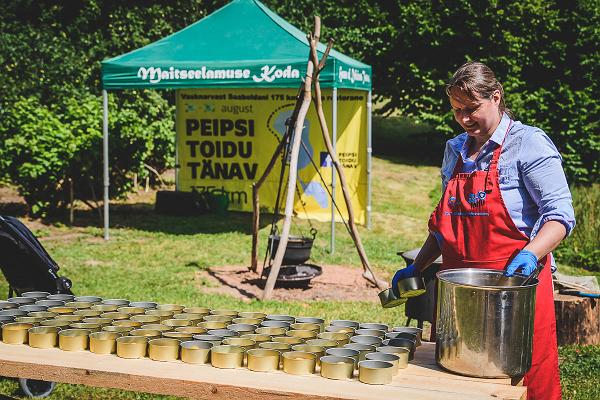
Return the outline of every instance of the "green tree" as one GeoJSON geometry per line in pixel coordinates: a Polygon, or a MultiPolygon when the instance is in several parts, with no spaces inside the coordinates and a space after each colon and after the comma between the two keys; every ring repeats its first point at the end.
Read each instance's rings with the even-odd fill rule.
{"type": "Polygon", "coordinates": [[[400,0],[393,2],[366,0],[355,1],[309,0],[300,8],[292,0],[274,0],[266,2],[284,17],[306,30],[311,29],[312,19],[307,17],[317,13],[323,17],[323,38],[335,37],[336,48],[373,66],[374,93],[390,101],[380,110],[384,115],[397,109],[404,115],[429,124],[436,130],[450,136],[460,132],[460,127],[453,120],[444,90],[445,84],[458,67],[469,60],[479,60],[487,64],[496,72],[506,91],[508,104],[518,119],[527,124],[539,126],[547,132],[557,145],[564,157],[566,171],[573,182],[595,182],[600,176],[600,100],[593,97],[600,91],[600,2],[596,0],[475,1],[469,0],[400,0]]]}
{"type": "MultiPolygon", "coordinates": [[[[442,134],[453,135],[461,129],[453,121],[443,87],[453,71],[468,60],[481,60],[492,67],[505,87],[509,106],[520,121],[543,128],[556,143],[564,157],[566,170],[572,182],[598,182],[600,167],[600,0],[473,1],[469,0],[399,0],[395,1],[355,0],[265,0],[266,5],[306,32],[312,28],[312,15],[321,15],[323,23],[322,38],[335,38],[337,49],[372,65],[375,95],[389,100],[382,113],[398,110],[404,115],[426,123],[442,134]]],[[[88,201],[100,193],[100,61],[138,48],[179,30],[227,4],[227,0],[148,0],[132,3],[109,0],[85,0],[77,2],[16,0],[5,3],[0,18],[0,64],[5,67],[0,79],[0,155],[2,166],[0,180],[12,180],[39,211],[59,206],[58,194],[43,195],[38,189],[62,183],[58,191],[64,190],[65,178],[76,183],[78,198],[88,201]],[[30,141],[44,151],[21,147],[30,141]]],[[[145,173],[144,162],[161,171],[173,164],[173,97],[170,91],[124,91],[111,100],[111,153],[112,196],[128,191],[127,173],[145,173]]]]}

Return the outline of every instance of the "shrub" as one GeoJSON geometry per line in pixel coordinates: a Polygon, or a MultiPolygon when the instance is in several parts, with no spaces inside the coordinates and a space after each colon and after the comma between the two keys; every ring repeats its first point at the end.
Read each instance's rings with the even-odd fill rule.
{"type": "MultiPolygon", "coordinates": [[[[77,97],[71,97],[52,107],[44,106],[34,97],[22,98],[3,111],[5,121],[0,129],[0,133],[5,139],[0,145],[0,165],[28,204],[33,215],[43,216],[63,208],[69,203],[71,184],[73,189],[74,198],[92,205],[102,196],[103,186],[102,147],[102,98],[88,94],[83,94],[77,97]]],[[[141,97],[149,100],[144,111],[138,110],[136,104],[120,101],[111,96],[109,104],[109,131],[110,197],[118,197],[131,189],[130,172],[137,173],[143,177],[146,173],[144,162],[161,171],[171,164],[174,144],[173,123],[173,108],[157,94],[140,93],[141,97]]]]}
{"type": "MultiPolygon", "coordinates": [[[[461,129],[454,121],[444,89],[445,84],[456,69],[469,60],[479,60],[489,65],[504,85],[508,105],[522,123],[538,126],[548,133],[564,156],[566,172],[572,182],[597,182],[600,176],[600,79],[600,8],[596,0],[561,1],[557,0],[523,1],[519,0],[493,1],[452,0],[439,1],[419,0],[388,2],[373,0],[307,0],[307,8],[323,17],[323,38],[335,37],[337,49],[372,65],[374,93],[390,100],[379,111],[386,115],[394,111],[427,123],[439,132],[449,136],[460,133],[461,129]]],[[[286,18],[306,30],[311,28],[312,20],[306,17],[306,9],[295,6],[294,0],[274,0],[267,2],[286,18]]]]}
{"type": "Polygon", "coordinates": [[[576,220],[576,226],[570,237],[563,241],[554,253],[558,260],[567,264],[583,268],[591,271],[600,272],[600,248],[598,247],[600,243],[600,184],[589,186],[573,187],[572,191],[576,220]]]}

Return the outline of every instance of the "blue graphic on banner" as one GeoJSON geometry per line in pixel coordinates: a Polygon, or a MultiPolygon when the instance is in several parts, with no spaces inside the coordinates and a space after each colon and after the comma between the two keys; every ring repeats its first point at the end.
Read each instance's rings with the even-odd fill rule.
{"type": "MultiPolygon", "coordinates": [[[[310,125],[308,120],[305,120],[305,124],[302,131],[302,141],[304,145],[300,145],[298,164],[298,170],[300,171],[307,167],[312,168],[311,157],[316,158],[313,154],[314,150],[310,142],[309,135],[309,131],[310,125]]],[[[305,183],[298,176],[298,179],[305,195],[313,197],[319,206],[324,209],[328,208],[329,202],[329,196],[326,190],[320,182],[311,182],[305,183]]],[[[285,122],[291,115],[293,110],[284,110],[278,114],[274,122],[273,126],[276,131],[282,138],[286,128],[285,122]]],[[[329,155],[327,152],[320,152],[320,158],[321,166],[324,166],[323,154],[329,155]]],[[[327,166],[331,166],[331,161],[329,157],[327,166]]],[[[293,137],[289,140],[293,141],[293,137]]]]}
{"type": "Polygon", "coordinates": [[[308,184],[304,183],[299,177],[299,181],[302,187],[305,194],[314,198],[321,208],[328,208],[329,200],[329,195],[320,183],[316,182],[308,182],[308,184]]]}
{"type": "Polygon", "coordinates": [[[328,152],[323,151],[321,152],[320,153],[320,166],[323,167],[332,167],[332,161],[330,156],[328,152]]]}

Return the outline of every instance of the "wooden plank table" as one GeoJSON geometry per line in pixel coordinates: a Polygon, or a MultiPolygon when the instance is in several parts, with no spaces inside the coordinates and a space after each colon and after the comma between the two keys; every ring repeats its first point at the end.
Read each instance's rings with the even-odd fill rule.
{"type": "Polygon", "coordinates": [[[351,399],[388,400],[392,399],[433,400],[526,399],[526,388],[522,386],[511,386],[509,379],[484,379],[465,377],[444,372],[435,364],[433,343],[424,343],[418,349],[413,360],[407,369],[401,370],[390,385],[369,385],[359,382],[356,378],[351,381],[340,381],[325,379],[316,374],[311,376],[293,376],[280,371],[268,373],[253,372],[246,369],[223,370],[207,365],[194,365],[181,362],[160,362],[147,359],[123,359],[113,355],[99,355],[88,352],[68,352],[57,349],[37,349],[24,345],[8,345],[0,342],[0,376],[7,376],[121,389],[201,399],[280,399],[292,397],[296,399],[351,399]]]}

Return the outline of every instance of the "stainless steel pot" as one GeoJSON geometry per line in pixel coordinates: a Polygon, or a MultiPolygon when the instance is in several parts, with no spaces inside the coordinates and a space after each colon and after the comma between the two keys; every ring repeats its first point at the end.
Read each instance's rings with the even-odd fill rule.
{"type": "Polygon", "coordinates": [[[519,286],[526,278],[518,276],[508,278],[503,275],[503,271],[465,268],[447,270],[436,273],[439,280],[436,326],[436,361],[443,368],[464,375],[487,378],[516,377],[524,375],[531,366],[532,341],[537,279],[527,286],[519,286]]]}

